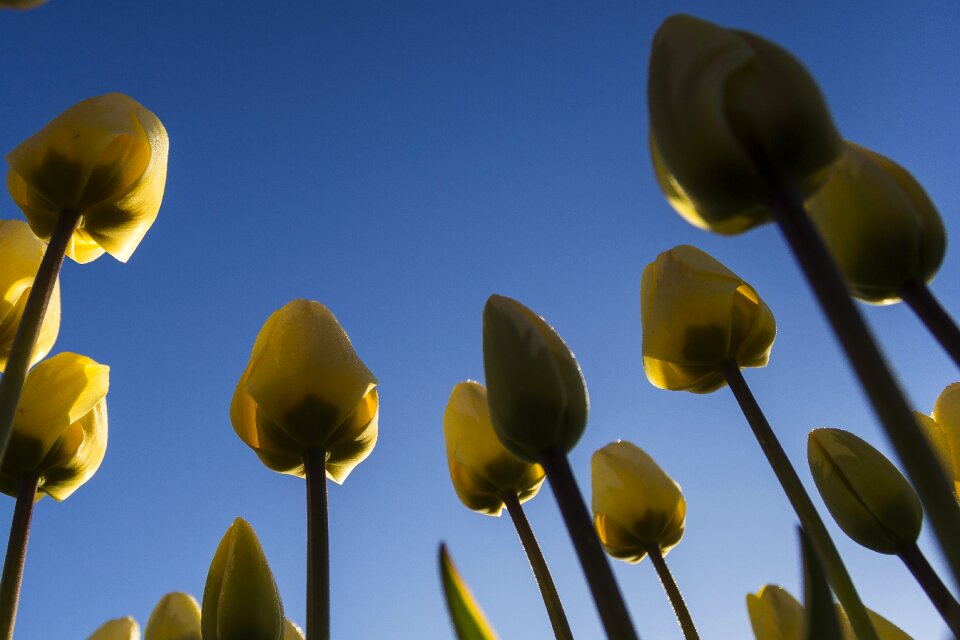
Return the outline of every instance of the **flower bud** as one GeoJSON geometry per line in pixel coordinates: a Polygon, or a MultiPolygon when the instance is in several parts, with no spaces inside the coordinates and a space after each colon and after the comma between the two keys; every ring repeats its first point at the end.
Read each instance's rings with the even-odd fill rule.
{"type": "Polygon", "coordinates": [[[853,434],[839,429],[824,429],[811,430],[808,440],[808,459],[813,477],[826,506],[842,530],[856,542],[879,553],[896,554],[906,545],[915,543],[921,529],[923,514],[919,500],[909,483],[891,462],[872,446],[853,434]]]}
{"type": "Polygon", "coordinates": [[[282,640],[304,640],[304,634],[301,628],[287,618],[284,623],[284,631],[282,640]]]}
{"type": "Polygon", "coordinates": [[[747,594],[747,607],[752,629],[756,640],[805,640],[805,622],[803,606],[788,592],[780,586],[765,585],[756,594],[747,594]]]}
{"type": "Polygon", "coordinates": [[[955,494],[960,501],[960,382],[952,384],[945,388],[936,401],[933,413],[929,417],[918,412],[914,412],[919,424],[942,462],[947,477],[952,480],[955,494]]]}
{"type": "Polygon", "coordinates": [[[156,218],[162,200],[167,169],[168,137],[163,125],[154,114],[125,94],[111,93],[85,100],[71,107],[9,153],[6,158],[10,167],[7,177],[7,187],[13,199],[24,213],[32,229],[41,239],[49,240],[63,211],[76,211],[82,215],[66,254],[80,263],[90,262],[106,252],[123,262],[128,260],[156,218]]]}
{"type": "Polygon", "coordinates": [[[497,437],[490,419],[486,389],[479,382],[467,381],[456,385],[451,394],[443,419],[447,458],[452,482],[459,498],[467,508],[488,515],[499,516],[504,506],[504,495],[515,494],[521,504],[537,494],[545,476],[542,466],[518,459],[506,449],[497,437]]]}
{"type": "Polygon", "coordinates": [[[686,505],[679,486],[641,449],[626,441],[617,441],[597,450],[592,457],[591,471],[592,483],[592,508],[595,526],[600,540],[608,554],[631,563],[640,562],[652,547],[658,547],[664,556],[681,540],[684,532],[686,505]]]}
{"type": "Polygon", "coordinates": [[[889,304],[899,301],[905,285],[910,282],[926,283],[931,280],[942,262],[946,245],[944,225],[935,207],[921,186],[908,171],[889,159],[847,141],[843,154],[833,166],[823,187],[806,201],[806,208],[837,263],[853,296],[863,301],[875,304],[889,304]]]}
{"type": "Polygon", "coordinates": [[[201,612],[197,601],[189,594],[178,592],[172,592],[163,596],[152,612],[145,629],[144,640],[202,640],[201,629],[201,612]]]}
{"type": "Polygon", "coordinates": [[[641,286],[641,317],[643,328],[642,344],[644,368],[649,381],[658,388],[704,393],[712,392],[726,384],[720,367],[731,359],[740,367],[761,367],[767,364],[776,333],[776,323],[770,310],[752,287],[709,255],[691,246],[680,245],[661,254],[643,270],[641,286]]]}
{"type": "Polygon", "coordinates": [[[818,86],[799,61],[778,45],[746,32],[723,28],[688,15],[673,15],[662,24],[654,37],[649,68],[648,95],[654,163],[660,183],[672,181],[690,206],[684,217],[701,227],[727,234],[738,233],[771,219],[767,203],[776,190],[787,186],[806,197],[820,187],[825,169],[840,154],[841,142],[818,86]]]}
{"type": "Polygon", "coordinates": [[[133,618],[128,616],[128,617],[109,620],[96,630],[87,640],[140,640],[141,636],[139,626],[133,618]]]}
{"type": "Polygon", "coordinates": [[[536,462],[544,451],[557,446],[567,453],[574,447],[585,429],[589,402],[584,378],[575,357],[554,329],[541,317],[517,301],[503,296],[493,295],[488,300],[483,311],[483,349],[490,415],[496,434],[507,449],[522,460],[536,462]]]}
{"type": "MultiPolygon", "coordinates": [[[[1,220],[0,225],[0,299],[0,373],[5,369],[14,338],[25,309],[26,303],[42,258],[47,246],[35,236],[25,222],[12,220],[1,220]]],[[[39,333],[30,365],[37,363],[51,350],[59,332],[61,309],[59,279],[53,289],[39,333]]]]}
{"type": "Polygon", "coordinates": [[[252,528],[242,518],[237,518],[227,531],[217,549],[209,570],[203,595],[201,622],[203,640],[282,640],[285,619],[279,593],[261,546],[252,528]]]}
{"type": "Polygon", "coordinates": [[[326,454],[326,476],[341,484],[353,469],[373,451],[378,435],[378,400],[376,379],[357,356],[346,333],[329,310],[317,301],[294,300],[272,314],[258,334],[248,365],[237,386],[231,405],[230,416],[237,435],[252,448],[264,464],[274,471],[304,477],[304,454],[308,449],[322,448],[326,454]]]}

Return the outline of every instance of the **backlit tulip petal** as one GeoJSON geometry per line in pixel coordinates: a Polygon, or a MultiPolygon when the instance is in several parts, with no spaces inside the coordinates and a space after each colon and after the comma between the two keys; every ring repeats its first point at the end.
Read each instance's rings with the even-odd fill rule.
{"type": "Polygon", "coordinates": [[[955,493],[960,501],[960,382],[955,382],[944,389],[936,400],[935,406],[930,418],[919,418],[922,426],[934,445],[935,449],[943,462],[949,477],[953,479],[955,493]]]}
{"type": "Polygon", "coordinates": [[[304,640],[304,634],[302,629],[294,623],[288,619],[286,619],[284,625],[283,640],[304,640]]]}
{"type": "Polygon", "coordinates": [[[146,626],[144,633],[144,640],[202,640],[201,631],[201,611],[198,603],[191,595],[179,592],[172,592],[163,596],[152,612],[146,626]]]}
{"type": "Polygon", "coordinates": [[[757,594],[747,594],[748,612],[755,639],[760,640],[805,640],[805,625],[803,607],[793,596],[781,587],[773,585],[766,585],[759,590],[757,594]]]}
{"type": "MultiPolygon", "coordinates": [[[[913,640],[910,636],[898,627],[884,617],[869,609],[866,610],[871,623],[878,636],[879,640],[913,640]]],[[[836,606],[838,616],[841,626],[841,631],[843,640],[857,640],[857,637],[843,608],[838,603],[836,606]]]]}
{"type": "Polygon", "coordinates": [[[131,617],[126,617],[108,621],[96,630],[87,640],[141,640],[141,636],[139,627],[135,620],[131,617]]]}
{"type": "Polygon", "coordinates": [[[121,261],[127,261],[157,217],[163,194],[167,170],[168,138],[164,127],[154,114],[126,95],[112,93],[84,100],[67,110],[7,155],[9,166],[7,185],[13,199],[23,211],[32,229],[41,239],[49,239],[62,212],[66,210],[80,211],[81,220],[66,254],[79,262],[90,262],[105,251],[121,261]]]}

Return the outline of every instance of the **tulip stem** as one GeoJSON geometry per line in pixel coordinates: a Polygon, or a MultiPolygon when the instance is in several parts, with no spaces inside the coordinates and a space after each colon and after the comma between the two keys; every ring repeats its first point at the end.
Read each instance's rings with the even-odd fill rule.
{"type": "Polygon", "coordinates": [[[915,542],[913,542],[900,549],[898,555],[916,579],[955,636],[960,639],[960,604],[952,595],[932,567],[915,542]]]}
{"type": "Polygon", "coordinates": [[[531,527],[526,517],[516,493],[508,491],[502,497],[515,526],[522,545],[526,553],[540,590],[555,636],[559,640],[573,640],[573,636],[555,585],[544,557],[531,527]]]}
{"type": "Polygon", "coordinates": [[[692,619],[691,615],[675,580],[667,565],[664,557],[659,546],[653,544],[646,550],[655,568],[662,585],[666,592],[677,618],[686,640],[699,640],[699,636],[692,619]]]}
{"type": "Polygon", "coordinates": [[[11,528],[0,583],[0,640],[12,640],[22,580],[35,496],[40,478],[35,474],[21,475],[18,480],[18,490],[11,528]]]}
{"type": "Polygon", "coordinates": [[[846,612],[857,636],[862,640],[877,640],[877,636],[861,600],[837,550],[820,516],[751,391],[735,361],[729,360],[721,364],[721,372],[736,398],[758,442],[789,500],[825,571],[829,582],[846,612]]]}
{"type": "Polygon", "coordinates": [[[584,500],[575,480],[566,455],[562,450],[552,446],[541,453],[539,462],[543,466],[576,551],[608,638],[612,640],[638,640],[622,596],[608,561],[602,549],[584,500]]]}
{"type": "Polygon", "coordinates": [[[307,592],[306,615],[306,640],[330,640],[330,610],[327,484],[325,467],[326,453],[322,448],[307,449],[304,455],[304,461],[307,489],[307,592]]]}
{"type": "Polygon", "coordinates": [[[905,284],[900,293],[902,298],[911,308],[959,368],[960,366],[960,329],[955,322],[922,280],[911,280],[905,284]]]}
{"type": "Polygon", "coordinates": [[[34,350],[50,298],[55,287],[67,248],[81,217],[80,211],[66,210],[61,213],[39,267],[12,344],[4,373],[0,381],[0,465],[3,460],[11,436],[13,424],[25,377],[31,362],[34,350]]]}

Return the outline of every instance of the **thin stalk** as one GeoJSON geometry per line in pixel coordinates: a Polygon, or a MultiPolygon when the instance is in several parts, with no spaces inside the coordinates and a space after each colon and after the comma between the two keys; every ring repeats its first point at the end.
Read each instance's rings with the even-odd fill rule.
{"type": "Polygon", "coordinates": [[[515,526],[522,545],[526,553],[540,590],[555,636],[559,640],[573,640],[573,636],[555,585],[541,550],[516,494],[512,492],[506,492],[502,497],[515,526]]]}
{"type": "Polygon", "coordinates": [[[655,568],[661,583],[665,590],[675,613],[686,640],[699,640],[699,636],[681,593],[672,574],[669,569],[659,546],[653,545],[646,550],[655,568]]]}
{"type": "Polygon", "coordinates": [[[326,453],[321,447],[305,451],[304,461],[307,489],[307,591],[306,614],[306,640],[330,640],[330,602],[327,485],[325,467],[326,453]]]}
{"type": "Polygon", "coordinates": [[[607,559],[602,549],[584,500],[575,480],[565,453],[558,448],[554,447],[542,452],[539,462],[544,468],[579,559],[608,638],[612,640],[638,640],[622,596],[607,559]]]}
{"type": "Polygon", "coordinates": [[[0,381],[0,464],[2,464],[12,431],[13,422],[25,378],[48,304],[57,280],[69,242],[80,220],[80,212],[67,210],[62,212],[40,264],[12,344],[5,371],[0,381]]]}
{"type": "Polygon", "coordinates": [[[12,640],[24,568],[33,509],[39,477],[33,474],[20,476],[18,480],[18,491],[0,585],[0,640],[12,640]]]}
{"type": "Polygon", "coordinates": [[[902,392],[849,294],[838,268],[806,213],[799,195],[782,187],[771,205],[771,210],[815,294],[860,382],[870,400],[882,426],[922,503],[950,567],[956,586],[960,584],[960,511],[941,464],[913,416],[902,392]]]}
{"type": "Polygon", "coordinates": [[[960,638],[960,604],[951,594],[921,551],[915,542],[901,549],[898,554],[908,569],[914,576],[946,623],[953,633],[955,637],[960,638]]]}
{"type": "Polygon", "coordinates": [[[736,362],[729,360],[721,366],[721,371],[737,400],[758,442],[789,500],[826,574],[828,580],[845,611],[858,638],[862,640],[877,640],[877,636],[861,600],[837,550],[820,516],[747,384],[736,362]]]}
{"type": "Polygon", "coordinates": [[[955,322],[926,285],[923,281],[913,280],[905,284],[900,293],[902,298],[915,313],[959,368],[960,366],[960,329],[955,322]]]}

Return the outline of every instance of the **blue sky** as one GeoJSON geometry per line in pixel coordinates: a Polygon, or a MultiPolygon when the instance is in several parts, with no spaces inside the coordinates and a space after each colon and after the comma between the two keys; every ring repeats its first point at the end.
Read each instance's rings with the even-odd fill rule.
{"type": "MultiPolygon", "coordinates": [[[[318,300],[333,310],[381,385],[380,442],[344,485],[329,487],[334,639],[451,637],[439,587],[435,549],[443,539],[503,638],[549,638],[549,624],[512,524],[469,512],[457,501],[447,474],[440,420],[452,385],[465,378],[482,379],[481,310],[490,293],[514,296],[547,318],[577,354],[591,393],[591,421],[570,462],[587,496],[591,452],[620,437],[645,449],[682,485],[688,504],[687,534],[668,559],[704,638],[748,638],[745,594],[771,581],[800,593],[795,519],[727,389],[705,397],[656,390],[646,381],[640,363],[639,274],[658,253],[683,242],[705,249],[753,285],[777,316],[779,333],[769,366],[745,375],[811,492],[805,456],[807,430],[821,425],[847,428],[890,452],[777,230],[769,226],[729,239],[688,226],[669,208],[655,184],[647,153],[646,70],[652,33],[669,13],[685,12],[767,36],[797,54],[818,79],[843,135],[893,158],[914,172],[942,211],[950,238],[957,235],[960,74],[960,8],[951,3],[842,3],[313,2],[53,0],[34,12],[0,12],[0,56],[5,89],[0,105],[0,149],[4,154],[76,101],[113,90],[127,93],[158,114],[170,134],[170,156],[165,198],[158,220],[128,265],[105,257],[85,267],[68,262],[62,275],[63,321],[55,351],[77,351],[111,366],[109,452],[97,475],[62,505],[46,499],[37,504],[16,637],[83,639],[107,618],[132,614],[143,623],[164,592],[181,589],[199,597],[217,543],[236,515],[246,518],[259,534],[292,620],[304,622],[304,482],[269,472],[232,432],[228,404],[261,325],[274,310],[298,296],[318,300]]],[[[849,541],[829,524],[864,601],[918,639],[946,637],[937,615],[896,558],[875,555],[849,541]]],[[[906,308],[863,308],[917,409],[929,413],[940,390],[960,376],[906,308]]],[[[600,625],[548,486],[526,506],[578,638],[601,638],[600,625]]],[[[614,566],[638,630],[643,638],[681,638],[651,564],[614,566]]],[[[960,260],[951,245],[933,290],[960,316],[960,260]]],[[[0,218],[22,218],[9,196],[1,195],[0,218]]],[[[13,513],[10,499],[0,502],[0,522],[13,513]]],[[[942,566],[925,531],[920,544],[942,566]]]]}

